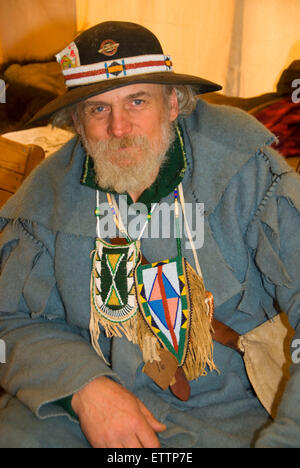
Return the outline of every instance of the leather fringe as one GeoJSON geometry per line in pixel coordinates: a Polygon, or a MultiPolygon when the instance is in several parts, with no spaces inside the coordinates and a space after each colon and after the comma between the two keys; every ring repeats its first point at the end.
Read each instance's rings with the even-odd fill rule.
{"type": "Polygon", "coordinates": [[[202,279],[189,264],[185,260],[185,270],[187,278],[187,285],[189,289],[188,299],[190,303],[191,316],[190,335],[186,358],[183,367],[185,373],[188,380],[193,380],[201,376],[207,375],[207,365],[210,371],[217,370],[213,360],[213,342],[211,334],[211,318],[208,312],[205,300],[206,294],[205,287],[202,279]]]}

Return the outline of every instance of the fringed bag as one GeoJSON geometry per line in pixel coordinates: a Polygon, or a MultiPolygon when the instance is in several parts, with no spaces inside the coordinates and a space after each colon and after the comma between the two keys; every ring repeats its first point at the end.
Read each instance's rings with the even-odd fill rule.
{"type": "Polygon", "coordinates": [[[144,371],[164,389],[176,383],[176,370],[181,367],[181,375],[185,375],[187,380],[192,380],[207,374],[207,367],[211,370],[216,370],[213,360],[213,345],[211,333],[211,323],[212,313],[207,305],[205,288],[202,280],[182,256],[177,258],[147,265],[140,265],[137,269],[138,300],[142,316],[146,325],[142,327],[138,342],[142,351],[145,364],[144,371]],[[145,331],[148,335],[150,329],[153,337],[145,339],[145,331]],[[165,365],[165,361],[172,365],[172,371],[165,365]]]}

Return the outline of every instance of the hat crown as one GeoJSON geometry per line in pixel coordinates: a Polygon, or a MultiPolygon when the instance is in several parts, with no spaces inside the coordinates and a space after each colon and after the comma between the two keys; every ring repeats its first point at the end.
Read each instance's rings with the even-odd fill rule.
{"type": "Polygon", "coordinates": [[[161,44],[153,33],[147,29],[137,24],[129,22],[123,22],[109,21],[97,25],[81,33],[74,41],[78,49],[81,65],[86,65],[103,61],[110,59],[114,59],[153,54],[163,54],[161,44]]]}

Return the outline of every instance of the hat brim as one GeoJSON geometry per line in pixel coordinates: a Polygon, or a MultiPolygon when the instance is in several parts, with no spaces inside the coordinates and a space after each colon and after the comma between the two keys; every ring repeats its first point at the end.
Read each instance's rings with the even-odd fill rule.
{"type": "Polygon", "coordinates": [[[190,85],[195,87],[198,94],[202,94],[217,91],[223,89],[220,85],[204,79],[190,75],[179,74],[172,72],[157,72],[138,75],[128,77],[116,78],[87,85],[80,86],[69,90],[64,94],[56,98],[47,104],[27,123],[26,128],[34,124],[51,118],[57,111],[99,94],[128,85],[140,83],[168,84],[171,85],[190,85]]]}

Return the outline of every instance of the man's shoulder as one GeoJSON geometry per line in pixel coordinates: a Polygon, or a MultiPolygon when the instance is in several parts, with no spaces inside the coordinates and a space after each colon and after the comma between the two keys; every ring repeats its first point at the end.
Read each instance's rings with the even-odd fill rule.
{"type": "Polygon", "coordinates": [[[67,142],[58,150],[46,158],[44,160],[41,164],[37,167],[36,174],[47,174],[57,170],[61,170],[66,167],[70,167],[70,163],[73,157],[75,151],[77,150],[79,141],[77,137],[74,137],[67,142]]]}
{"type": "Polygon", "coordinates": [[[266,145],[276,141],[276,137],[263,125],[257,119],[241,109],[232,106],[211,104],[199,98],[195,112],[186,119],[186,124],[189,131],[197,133],[198,135],[227,147],[239,147],[241,151],[255,151],[258,147],[266,145]]]}
{"type": "Polygon", "coordinates": [[[199,200],[205,203],[207,211],[212,212],[220,199],[229,186],[234,177],[242,179],[243,168],[246,168],[249,178],[247,186],[248,190],[255,190],[255,174],[261,169],[255,166],[263,162],[264,158],[260,157],[271,143],[276,141],[276,137],[267,129],[255,119],[242,110],[226,106],[212,105],[200,100],[194,113],[184,119],[183,126],[187,155],[193,168],[192,175],[193,188],[199,200]]]}

